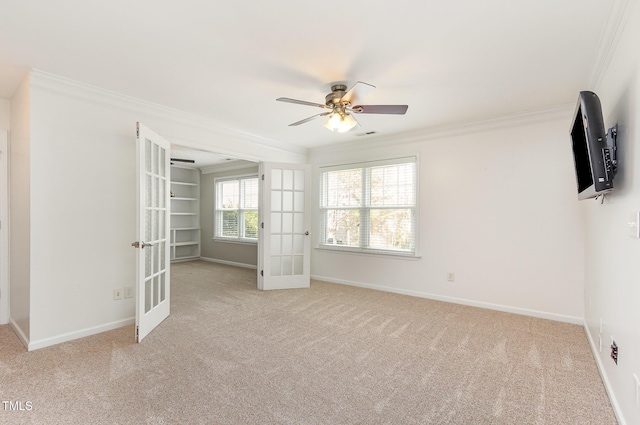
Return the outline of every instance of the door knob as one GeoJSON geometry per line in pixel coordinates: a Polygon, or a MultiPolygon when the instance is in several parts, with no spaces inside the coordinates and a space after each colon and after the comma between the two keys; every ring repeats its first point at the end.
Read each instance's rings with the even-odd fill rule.
{"type": "Polygon", "coordinates": [[[144,249],[145,246],[153,246],[154,244],[142,242],[136,241],[132,243],[131,244],[132,247],[144,249]]]}

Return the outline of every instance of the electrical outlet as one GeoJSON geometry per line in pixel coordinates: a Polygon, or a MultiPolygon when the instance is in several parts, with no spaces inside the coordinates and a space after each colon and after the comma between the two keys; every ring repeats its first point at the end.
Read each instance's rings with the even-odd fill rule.
{"type": "Polygon", "coordinates": [[[123,289],[121,288],[117,288],[113,290],[113,294],[114,300],[119,300],[123,299],[123,289]]]}
{"type": "Polygon", "coordinates": [[[134,297],[133,296],[133,287],[131,286],[124,288],[124,297],[125,299],[134,297]]]}
{"type": "Polygon", "coordinates": [[[455,280],[455,273],[453,272],[448,272],[447,275],[447,281],[452,282],[456,281],[455,280]]]}

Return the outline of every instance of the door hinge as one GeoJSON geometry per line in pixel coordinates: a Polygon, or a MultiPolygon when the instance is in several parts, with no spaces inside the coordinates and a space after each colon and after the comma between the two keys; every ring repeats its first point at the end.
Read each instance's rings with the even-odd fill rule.
{"type": "Polygon", "coordinates": [[[264,222],[261,223],[261,228],[264,229],[264,222]]]}
{"type": "Polygon", "coordinates": [[[265,176],[263,173],[261,176],[261,180],[264,181],[265,177],[265,176]]]}
{"type": "Polygon", "coordinates": [[[261,270],[260,273],[261,276],[264,276],[264,270],[261,270]]]}
{"type": "Polygon", "coordinates": [[[138,340],[139,334],[139,326],[136,326],[136,340],[138,340]]]}

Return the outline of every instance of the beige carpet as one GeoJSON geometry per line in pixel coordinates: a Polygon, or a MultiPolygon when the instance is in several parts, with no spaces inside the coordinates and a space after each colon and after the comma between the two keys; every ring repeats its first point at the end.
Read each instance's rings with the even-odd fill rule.
{"type": "Polygon", "coordinates": [[[514,424],[616,424],[615,418],[582,328],[578,326],[440,302],[314,281],[310,289],[263,292],[255,290],[255,271],[197,261],[172,265],[172,315],[140,344],[134,344],[132,326],[29,353],[25,351],[8,326],[0,326],[0,400],[30,402],[33,410],[7,411],[0,404],[0,424],[514,424]]]}

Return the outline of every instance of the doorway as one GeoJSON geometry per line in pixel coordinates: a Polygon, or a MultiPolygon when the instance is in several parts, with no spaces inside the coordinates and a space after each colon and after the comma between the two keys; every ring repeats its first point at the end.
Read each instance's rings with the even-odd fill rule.
{"type": "MultiPolygon", "coordinates": [[[[171,149],[171,234],[171,262],[199,259],[206,261],[253,269],[257,269],[257,241],[250,238],[232,238],[220,233],[222,215],[216,213],[216,199],[220,182],[236,178],[253,177],[258,178],[258,163],[208,151],[172,144],[171,149]]],[[[233,214],[228,213],[226,227],[233,225],[233,214]]]]}

